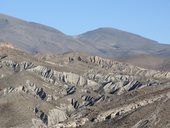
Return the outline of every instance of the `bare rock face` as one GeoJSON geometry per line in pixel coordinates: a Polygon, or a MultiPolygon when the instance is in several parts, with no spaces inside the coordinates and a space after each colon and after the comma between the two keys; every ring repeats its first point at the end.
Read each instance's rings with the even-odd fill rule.
{"type": "Polygon", "coordinates": [[[47,115],[41,110],[39,110],[36,106],[34,109],[35,114],[37,118],[38,119],[32,119],[33,124],[35,128],[43,127],[44,128],[51,127],[57,124],[61,124],[63,122],[67,119],[68,119],[66,112],[63,110],[60,109],[62,108],[57,108],[53,109],[48,112],[48,115],[47,115]]]}
{"type": "Polygon", "coordinates": [[[48,123],[48,116],[41,110],[36,107],[34,108],[34,112],[37,117],[38,118],[45,124],[47,125],[48,123]]]}
{"type": "Polygon", "coordinates": [[[103,59],[102,57],[94,56],[90,56],[89,58],[88,56],[88,61],[97,65],[101,66],[103,68],[109,68],[114,64],[113,61],[112,61],[108,59],[103,59]]]}
{"type": "Polygon", "coordinates": [[[89,96],[85,96],[85,95],[81,97],[85,102],[84,105],[87,106],[91,106],[95,104],[95,103],[98,99],[93,98],[95,97],[89,96]]]}
{"type": "Polygon", "coordinates": [[[32,62],[28,62],[24,61],[20,63],[20,71],[29,69],[33,67],[34,66],[32,62]]]}
{"type": "Polygon", "coordinates": [[[70,84],[76,85],[83,86],[90,83],[96,84],[98,83],[92,82],[89,80],[77,74],[76,74],[69,72],[70,73],[66,72],[59,72],[51,69],[47,69],[47,68],[42,66],[38,66],[34,68],[33,68],[27,71],[38,73],[37,74],[41,75],[43,79],[55,84],[56,80],[58,80],[58,81],[70,84]]]}
{"type": "Polygon", "coordinates": [[[37,119],[32,119],[33,128],[47,128],[47,126],[41,121],[43,120],[37,119]]]}
{"type": "Polygon", "coordinates": [[[67,119],[68,118],[66,114],[66,112],[65,112],[59,108],[55,108],[57,109],[53,109],[49,111],[48,118],[48,126],[52,126],[56,124],[61,123],[67,119]]]}
{"type": "Polygon", "coordinates": [[[16,92],[24,91],[24,87],[22,86],[20,86],[15,88],[13,87],[9,87],[4,89],[3,92],[4,90],[4,95],[5,95],[16,92]]]}
{"type": "Polygon", "coordinates": [[[18,63],[17,62],[10,60],[6,60],[2,62],[5,63],[7,67],[11,68],[12,70],[16,72],[21,71],[32,68],[33,66],[34,65],[30,62],[22,61],[24,62],[18,63]]]}
{"type": "Polygon", "coordinates": [[[7,94],[18,92],[16,93],[22,92],[35,96],[39,97],[42,101],[43,100],[47,97],[47,95],[44,91],[43,88],[39,88],[33,83],[31,83],[28,79],[26,82],[26,85],[22,86],[14,87],[9,87],[4,89],[3,92],[4,90],[4,95],[8,95],[7,94]]]}
{"type": "Polygon", "coordinates": [[[30,82],[28,79],[26,82],[26,86],[24,90],[24,91],[28,93],[32,93],[33,95],[37,95],[39,97],[43,100],[45,99],[47,95],[46,94],[43,89],[44,88],[40,88],[36,87],[36,85],[35,84],[30,82]]]}

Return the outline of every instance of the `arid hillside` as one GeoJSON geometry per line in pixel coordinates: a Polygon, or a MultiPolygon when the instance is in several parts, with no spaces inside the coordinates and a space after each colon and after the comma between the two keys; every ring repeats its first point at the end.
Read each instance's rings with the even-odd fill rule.
{"type": "Polygon", "coordinates": [[[69,52],[62,54],[40,54],[32,55],[17,49],[1,45],[0,48],[0,122],[0,128],[62,128],[67,127],[100,128],[170,128],[170,72],[147,69],[111,59],[91,55],[77,52],[69,52]]]}
{"type": "Polygon", "coordinates": [[[150,54],[166,56],[170,56],[170,45],[166,44],[160,44],[159,42],[131,33],[116,29],[104,27],[105,28],[100,28],[93,30],[77,35],[67,35],[60,31],[54,28],[40,24],[32,22],[26,21],[13,17],[2,14],[0,14],[0,42],[11,42],[13,46],[28,52],[33,53],[46,53],[50,52],[55,53],[62,53],[74,51],[81,52],[85,52],[94,55],[114,57],[121,56],[137,55],[144,54],[150,54]]]}

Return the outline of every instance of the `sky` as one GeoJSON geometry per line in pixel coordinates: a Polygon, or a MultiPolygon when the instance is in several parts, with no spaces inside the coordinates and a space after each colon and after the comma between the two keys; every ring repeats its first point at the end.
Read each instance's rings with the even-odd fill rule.
{"type": "Polygon", "coordinates": [[[35,22],[47,25],[55,28],[59,30],[68,35],[76,35],[95,29],[102,27],[110,27],[115,28],[137,34],[157,41],[163,43],[170,44],[170,0],[0,0],[0,13],[6,14],[12,16],[26,20],[35,22]]]}

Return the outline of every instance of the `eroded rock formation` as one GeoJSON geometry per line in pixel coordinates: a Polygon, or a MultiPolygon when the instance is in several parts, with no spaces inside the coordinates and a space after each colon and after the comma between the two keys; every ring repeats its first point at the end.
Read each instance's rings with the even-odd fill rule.
{"type": "Polygon", "coordinates": [[[18,127],[51,128],[74,127],[109,127],[111,126],[120,128],[123,127],[129,128],[130,127],[147,127],[156,128],[160,126],[168,127],[168,120],[162,115],[166,115],[167,119],[170,119],[169,115],[167,114],[169,109],[170,86],[170,73],[146,69],[112,60],[96,56],[81,55],[71,53],[60,55],[53,55],[46,57],[33,57],[31,56],[13,49],[9,55],[11,49],[8,49],[9,54],[4,51],[0,51],[0,110],[2,115],[0,118],[0,127],[11,127],[15,128],[18,127]],[[9,120],[16,120],[13,122],[7,123],[9,117],[9,120]]]}

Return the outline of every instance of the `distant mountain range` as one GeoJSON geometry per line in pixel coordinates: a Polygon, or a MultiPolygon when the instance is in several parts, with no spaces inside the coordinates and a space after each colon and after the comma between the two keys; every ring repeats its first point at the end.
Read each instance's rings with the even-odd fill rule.
{"type": "Polygon", "coordinates": [[[112,28],[101,28],[94,30],[75,36],[70,36],[63,33],[58,30],[48,26],[42,25],[37,23],[29,22],[22,20],[9,16],[0,13],[0,42],[10,42],[13,46],[28,52],[34,53],[41,52],[64,53],[62,52],[75,51],[86,52],[91,54],[105,56],[122,56],[142,54],[155,54],[159,55],[170,56],[170,45],[165,44],[161,44],[157,42],[143,37],[138,35],[123,31],[112,28]]]}

